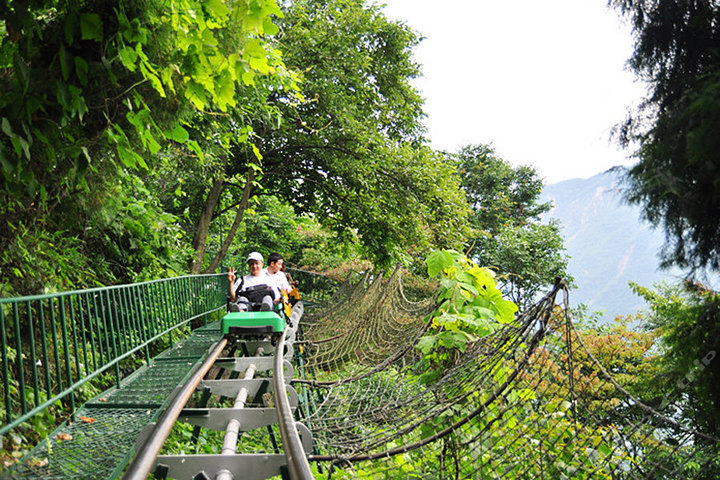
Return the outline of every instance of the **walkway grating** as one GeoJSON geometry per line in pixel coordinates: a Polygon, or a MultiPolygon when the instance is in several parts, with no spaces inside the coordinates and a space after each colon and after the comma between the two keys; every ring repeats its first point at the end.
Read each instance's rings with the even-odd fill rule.
{"type": "Polygon", "coordinates": [[[211,346],[222,337],[218,322],[195,330],[185,339],[156,357],[149,365],[142,367],[121,383],[121,387],[109,389],[79,409],[73,422],[66,422],[51,434],[46,441],[38,445],[20,462],[0,475],[1,479],[109,479],[118,477],[134,454],[134,446],[137,438],[144,427],[158,418],[174,389],[185,382],[195,366],[203,361],[211,346]]]}

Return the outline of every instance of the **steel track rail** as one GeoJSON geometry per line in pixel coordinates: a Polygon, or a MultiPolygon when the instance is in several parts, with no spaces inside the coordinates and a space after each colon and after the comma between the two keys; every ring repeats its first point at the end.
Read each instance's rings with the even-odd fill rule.
{"type": "Polygon", "coordinates": [[[295,422],[290,404],[287,396],[282,363],[285,341],[288,328],[286,328],[276,346],[274,358],[274,366],[273,381],[279,428],[290,475],[291,480],[308,480],[314,478],[309,465],[295,422]]]}
{"type": "Polygon", "coordinates": [[[227,339],[223,338],[214,347],[206,359],[173,398],[168,406],[158,419],[157,423],[150,433],[143,446],[131,463],[123,476],[123,480],[145,480],[155,465],[155,460],[178,417],[200,382],[208,372],[227,344],[227,339]]]}
{"type": "MultiPolygon", "coordinates": [[[[173,426],[180,416],[191,396],[227,345],[229,339],[223,338],[213,348],[206,359],[196,370],[186,384],[183,385],[173,397],[167,408],[162,414],[144,442],[138,449],[138,453],[126,471],[123,480],[144,480],[156,466],[159,453],[173,426]]],[[[294,330],[286,327],[275,347],[272,380],[278,421],[289,477],[293,480],[308,480],[314,478],[310,468],[305,450],[296,424],[288,395],[283,363],[286,340],[290,334],[289,348],[291,348],[294,330]]],[[[295,325],[299,322],[303,310],[301,306],[291,317],[295,325]]],[[[307,429],[300,425],[308,435],[307,429]]]]}

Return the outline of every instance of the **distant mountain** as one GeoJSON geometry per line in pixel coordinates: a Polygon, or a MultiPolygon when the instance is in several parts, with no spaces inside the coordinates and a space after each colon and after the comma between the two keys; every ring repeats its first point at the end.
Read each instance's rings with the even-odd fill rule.
{"type": "Polygon", "coordinates": [[[677,282],[683,277],[679,270],[659,271],[659,252],[664,240],[664,232],[652,229],[640,217],[640,206],[628,206],[621,199],[621,179],[625,172],[624,167],[615,167],[605,172],[586,179],[573,179],[546,186],[541,196],[541,201],[551,201],[555,206],[543,219],[554,218],[560,221],[569,261],[569,272],[575,279],[577,288],[569,294],[572,307],[585,302],[592,310],[604,311],[604,320],[608,321],[616,315],[630,314],[646,308],[645,302],[630,290],[628,282],[633,281],[645,287],[662,280],[677,282]]]}

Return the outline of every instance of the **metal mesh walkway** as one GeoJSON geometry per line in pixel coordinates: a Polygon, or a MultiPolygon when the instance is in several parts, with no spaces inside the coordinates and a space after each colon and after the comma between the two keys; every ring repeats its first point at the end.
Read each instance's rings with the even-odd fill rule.
{"type": "Polygon", "coordinates": [[[194,367],[204,359],[210,347],[222,337],[218,324],[214,323],[196,330],[187,338],[159,355],[148,365],[144,366],[123,381],[120,388],[109,389],[79,409],[73,422],[66,422],[30,453],[30,460],[17,465],[12,470],[2,473],[1,478],[24,479],[97,479],[115,478],[120,474],[132,456],[136,439],[145,426],[156,420],[174,389],[188,378],[194,367]]]}

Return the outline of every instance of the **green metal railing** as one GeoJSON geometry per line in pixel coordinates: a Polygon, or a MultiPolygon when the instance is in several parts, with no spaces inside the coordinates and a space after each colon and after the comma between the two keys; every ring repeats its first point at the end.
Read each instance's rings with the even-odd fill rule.
{"type": "Polygon", "coordinates": [[[325,275],[319,273],[287,267],[286,271],[292,276],[293,280],[297,280],[301,298],[308,299],[314,302],[319,303],[326,301],[334,294],[337,289],[338,285],[337,281],[325,275]]]}
{"type": "Polygon", "coordinates": [[[118,386],[121,381],[120,362],[140,352],[150,361],[150,343],[195,319],[225,308],[228,286],[226,272],[221,274],[186,276],[142,283],[36,296],[0,299],[0,365],[2,377],[0,396],[2,404],[0,435],[4,434],[60,400],[69,402],[70,411],[74,413],[77,389],[90,380],[113,369],[118,386]]]}

